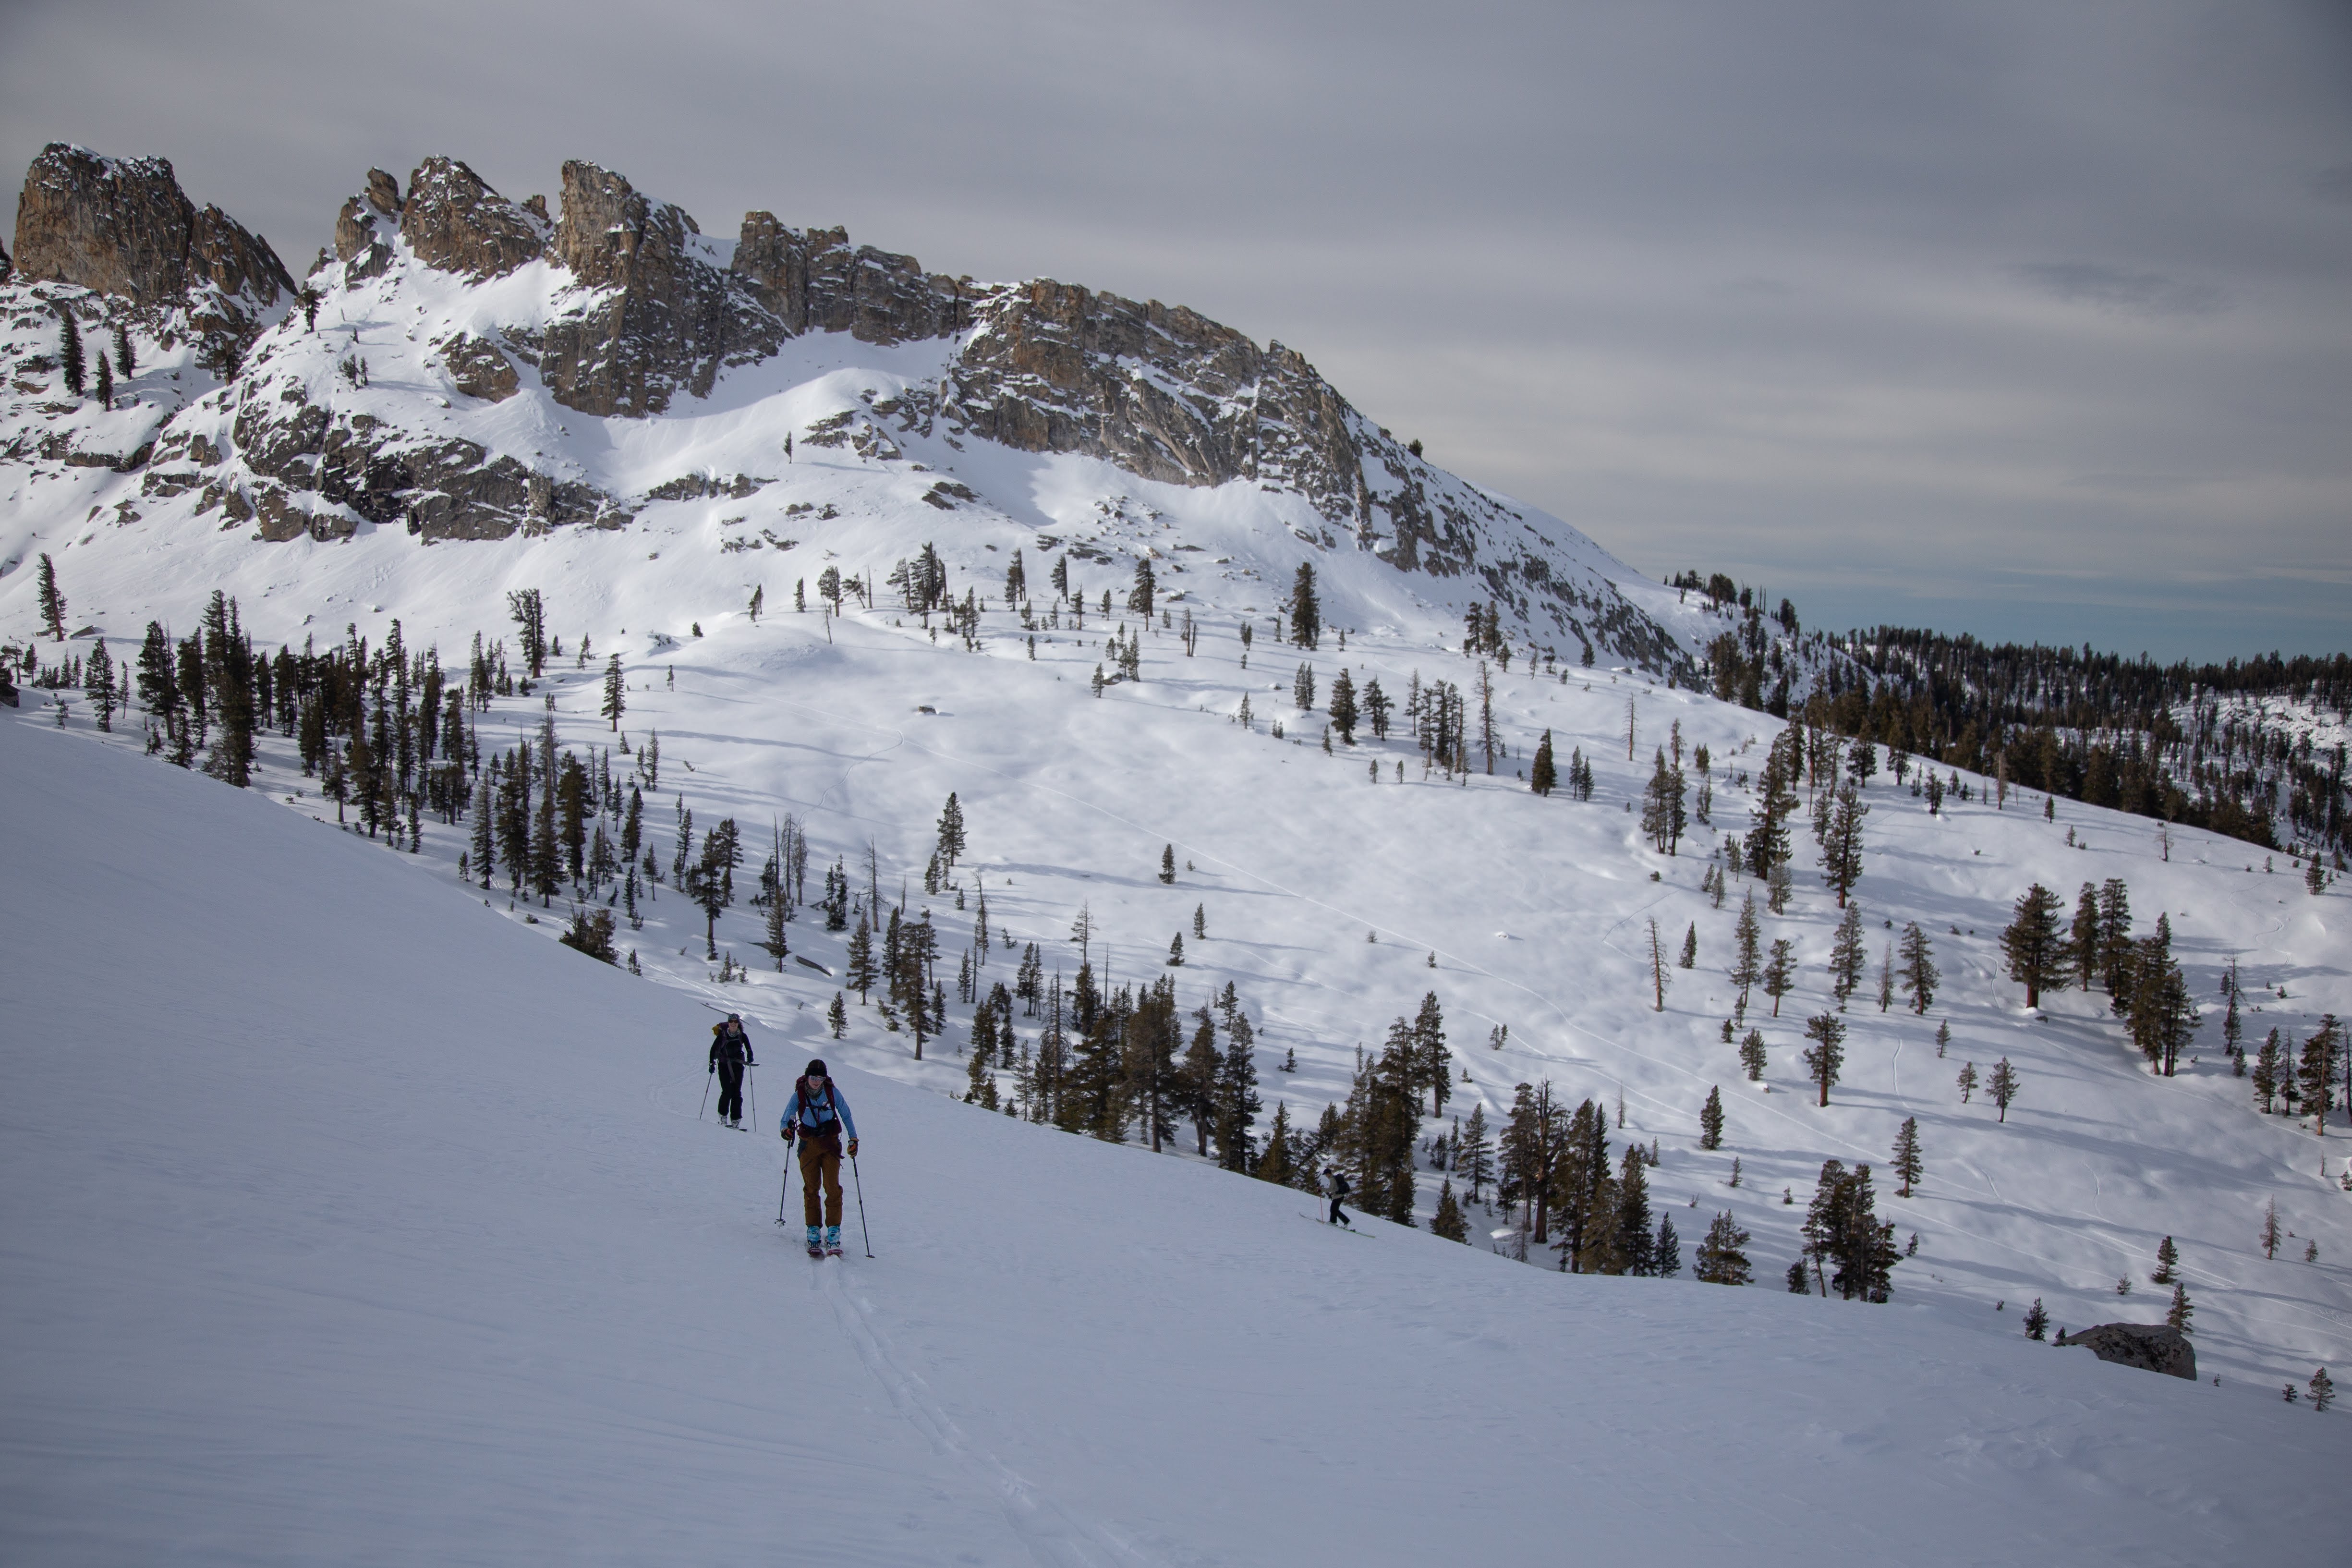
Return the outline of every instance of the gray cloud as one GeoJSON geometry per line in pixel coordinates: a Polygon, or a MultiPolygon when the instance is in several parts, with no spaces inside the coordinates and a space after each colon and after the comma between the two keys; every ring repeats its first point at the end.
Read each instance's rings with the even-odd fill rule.
{"type": "Polygon", "coordinates": [[[602,161],[724,235],[753,206],[985,278],[1051,275],[1190,306],[1307,353],[1364,409],[1469,477],[1559,513],[1643,570],[1727,569],[1795,598],[1814,625],[1934,616],[1949,627],[2076,642],[2104,623],[2167,652],[2244,652],[2300,627],[2313,647],[2352,643],[2334,596],[2247,575],[2249,562],[2318,574],[2352,564],[2352,293],[2343,286],[2352,201],[2326,200],[2352,147],[2352,11],[2317,0],[2221,11],[2200,0],[2055,7],[2027,0],[1888,7],[1858,0],[1423,4],[902,0],[872,6],[672,0],[657,15],[607,0],[535,7],[419,0],[329,8],[286,0],[18,0],[0,7],[0,167],[20,166],[48,139],[172,156],[190,191],[259,227],[299,268],[371,163],[404,173],[427,153],[455,153],[510,195],[552,190],[563,157],[602,161]],[[2001,565],[2052,573],[2029,595],[2001,565]]]}
{"type": "Polygon", "coordinates": [[[2210,282],[2184,280],[2152,272],[2134,271],[2084,262],[2018,264],[2010,270],[2025,284],[2063,301],[2088,305],[2118,314],[2153,319],[2209,316],[2226,308],[2222,290],[2210,282]]]}

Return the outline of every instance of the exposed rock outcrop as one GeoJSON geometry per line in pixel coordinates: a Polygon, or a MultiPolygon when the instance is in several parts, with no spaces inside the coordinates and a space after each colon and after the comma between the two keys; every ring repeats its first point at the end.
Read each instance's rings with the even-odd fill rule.
{"type": "Polygon", "coordinates": [[[346,288],[387,270],[394,255],[387,237],[396,228],[401,202],[396,181],[383,170],[370,169],[365,190],[348,198],[336,217],[333,249],[335,258],[343,264],[343,283],[346,288]]]}
{"type": "MultiPolygon", "coordinates": [[[[546,247],[549,232],[541,218],[498,194],[463,163],[443,156],[430,157],[414,173],[404,204],[398,208],[400,233],[420,260],[430,267],[481,279],[503,275],[539,258],[546,247]]],[[[372,189],[380,172],[370,173],[372,189]]]]}
{"type": "Polygon", "coordinates": [[[2055,1343],[2063,1346],[2081,1346],[2091,1349],[2097,1359],[2194,1381],[2197,1375],[2193,1346],[2180,1331],[2165,1324],[2107,1323],[2070,1334],[2061,1333],[2055,1343]]]}
{"type": "Polygon", "coordinates": [[[214,206],[195,208],[178,186],[171,163],[163,158],[110,159],[67,143],[51,143],[32,162],[20,197],[16,235],[18,280],[45,279],[79,285],[152,310],[183,306],[194,332],[249,338],[262,323],[267,310],[292,294],[293,282],[272,248],[214,206]]]}
{"type": "Polygon", "coordinates": [[[751,363],[774,353],[788,332],[745,279],[718,267],[692,218],[675,205],[649,201],[620,176],[593,164],[575,161],[563,165],[561,212],[548,250],[577,279],[578,298],[543,332],[539,353],[541,375],[556,400],[589,415],[638,416],[662,413],[678,389],[706,395],[723,364],[751,363]]]}

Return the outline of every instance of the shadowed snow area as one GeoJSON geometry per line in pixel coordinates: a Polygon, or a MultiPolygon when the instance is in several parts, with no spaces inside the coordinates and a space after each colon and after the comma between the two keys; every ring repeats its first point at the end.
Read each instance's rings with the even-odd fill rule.
{"type": "MultiPolygon", "coordinates": [[[[1356,1237],[1308,1225],[1301,1194],[997,1117],[851,1067],[836,1069],[857,1114],[876,1254],[814,1266],[774,1224],[779,1144],[696,1121],[707,1015],[688,995],[570,953],[419,868],[250,795],[97,744],[0,723],[0,847],[13,920],[0,960],[0,1557],[16,1563],[719,1562],[1104,1564],[1331,1562],[2182,1563],[2340,1563],[2323,1519],[2348,1428],[2234,1379],[2219,1388],[2128,1371],[1925,1307],[1871,1307],[1654,1279],[1562,1277],[1375,1221],[1356,1237]]],[[[813,1011],[758,1034],[766,1126],[821,1033],[813,1011]]]]}

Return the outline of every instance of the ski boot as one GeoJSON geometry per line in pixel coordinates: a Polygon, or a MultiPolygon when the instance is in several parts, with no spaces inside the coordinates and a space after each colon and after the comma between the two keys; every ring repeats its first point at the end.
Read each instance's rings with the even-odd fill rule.
{"type": "Polygon", "coordinates": [[[824,1255],[819,1226],[811,1225],[806,1227],[806,1248],[808,1256],[814,1259],[821,1259],[824,1255]]]}
{"type": "Polygon", "coordinates": [[[835,1258],[842,1256],[839,1225],[826,1226],[824,1236],[824,1249],[826,1256],[835,1258]]]}

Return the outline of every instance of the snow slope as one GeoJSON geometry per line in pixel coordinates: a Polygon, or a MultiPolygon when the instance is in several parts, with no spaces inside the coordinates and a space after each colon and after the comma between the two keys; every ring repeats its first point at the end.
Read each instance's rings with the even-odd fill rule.
{"type": "MultiPolygon", "coordinates": [[[[429,869],[215,784],[68,736],[0,724],[0,854],[18,918],[0,955],[9,1025],[0,1037],[0,1556],[24,1563],[723,1561],[1104,1563],[1656,1558],[1794,1563],[2338,1563],[2327,1482],[2347,1458],[2345,1427],[2252,1387],[2150,1377],[2018,1338],[2013,1321],[1651,1280],[1563,1278],[1385,1225],[1354,1238],[1307,1226],[1298,1194],[1009,1121],[850,1067],[877,1257],[812,1267],[773,1227],[776,1144],[696,1122],[704,1013],[679,992],[591,963],[457,892],[429,869]]],[[[790,1013],[761,1036],[768,1116],[812,1030],[790,1013]]]]}

